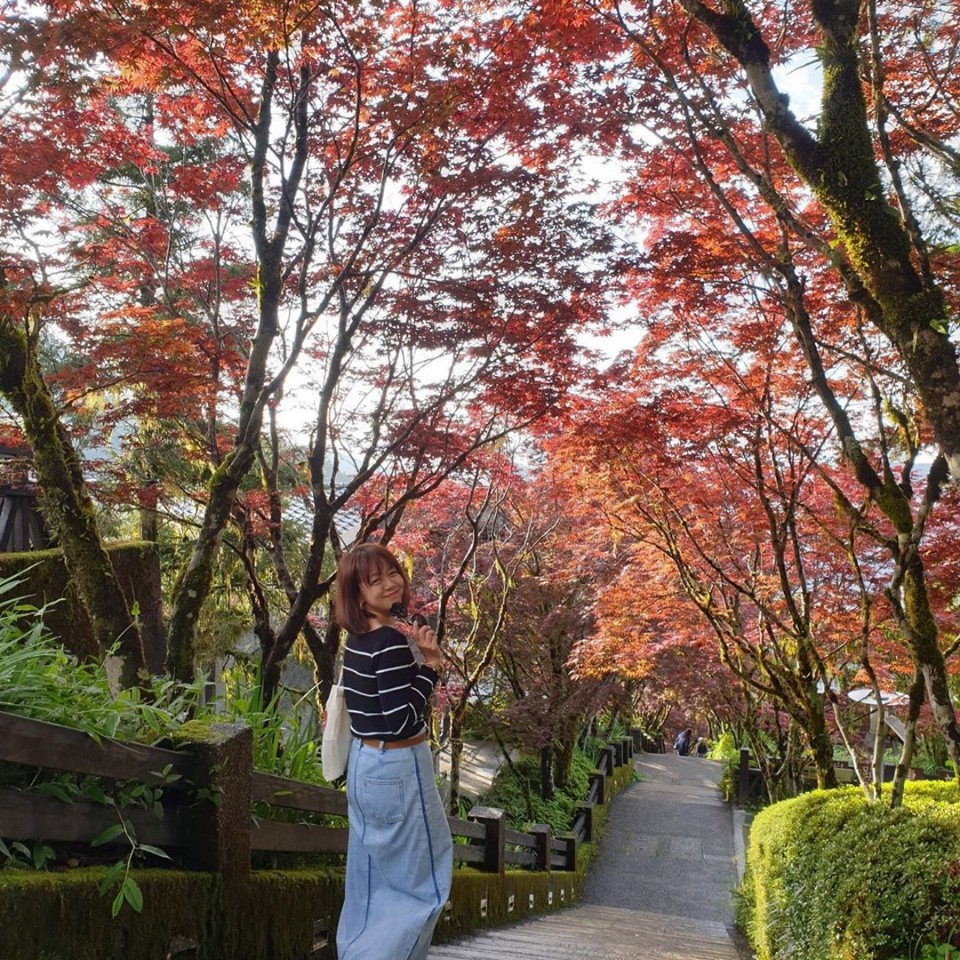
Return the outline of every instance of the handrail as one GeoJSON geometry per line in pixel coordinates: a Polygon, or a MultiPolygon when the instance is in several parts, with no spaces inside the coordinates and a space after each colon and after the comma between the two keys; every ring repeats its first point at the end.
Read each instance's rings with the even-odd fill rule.
{"type": "MultiPolygon", "coordinates": [[[[165,798],[160,819],[147,809],[127,808],[121,814],[135,826],[140,841],[163,848],[192,849],[198,836],[208,839],[209,832],[236,830],[243,817],[220,816],[222,806],[240,812],[254,804],[312,815],[346,816],[347,803],[344,791],[253,771],[251,765],[248,727],[222,727],[222,744],[190,744],[177,751],[92,736],[63,726],[0,712],[0,760],[62,771],[155,784],[163,782],[162,771],[207,789],[217,800],[191,805],[187,794],[165,798]]],[[[447,817],[454,842],[454,860],[501,874],[506,864],[540,869],[575,869],[577,844],[592,840],[594,809],[605,802],[605,778],[631,759],[633,745],[626,741],[601,750],[587,797],[577,813],[568,835],[554,838],[544,824],[522,833],[509,827],[501,810],[475,806],[466,819],[447,817]]],[[[115,808],[79,800],[70,806],[70,816],[64,816],[64,804],[56,798],[0,789],[0,820],[6,839],[87,842],[118,821],[115,808]]],[[[238,869],[249,871],[249,851],[344,854],[348,843],[346,826],[285,822],[258,815],[246,817],[248,835],[238,843],[210,845],[248,858],[238,869]]],[[[191,865],[201,869],[222,869],[224,864],[200,861],[191,865]]]]}

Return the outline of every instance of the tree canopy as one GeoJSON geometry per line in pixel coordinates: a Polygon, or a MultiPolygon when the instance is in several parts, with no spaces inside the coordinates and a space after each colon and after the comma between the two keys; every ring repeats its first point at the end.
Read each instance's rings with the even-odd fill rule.
{"type": "Polygon", "coordinates": [[[602,698],[656,715],[656,696],[685,718],[744,723],[760,700],[793,726],[824,785],[832,781],[832,738],[848,733],[841,697],[854,684],[912,692],[897,796],[920,729],[933,724],[960,768],[953,662],[957,642],[956,479],[960,470],[960,366],[957,359],[958,89],[952,5],[918,3],[559,0],[528,4],[387,0],[238,3],[9,2],[4,9],[0,98],[0,383],[8,420],[29,440],[46,511],[104,650],[124,635],[128,683],[138,668],[136,625],[101,546],[113,511],[144,518],[165,549],[169,673],[186,679],[211,655],[210,610],[221,600],[256,634],[267,692],[277,689],[280,666],[302,640],[327,685],[340,639],[328,603],[334,562],[350,539],[376,537],[405,551],[465,643],[458,666],[469,691],[496,675],[513,694],[504,715],[532,744],[534,725],[564,744],[602,698]],[[595,337],[626,331],[635,349],[597,348],[595,337]]]}

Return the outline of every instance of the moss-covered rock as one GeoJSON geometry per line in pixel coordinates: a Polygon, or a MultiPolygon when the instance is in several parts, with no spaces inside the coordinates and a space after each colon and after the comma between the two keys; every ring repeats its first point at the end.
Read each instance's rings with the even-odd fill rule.
{"type": "MultiPolygon", "coordinates": [[[[25,581],[19,592],[38,608],[48,603],[53,604],[44,615],[45,624],[69,652],[80,658],[95,657],[98,650],[91,623],[66,570],[62,550],[54,548],[47,550],[0,554],[0,579],[21,574],[25,581]]],[[[164,654],[159,556],[157,544],[145,541],[113,542],[106,546],[119,583],[130,605],[139,609],[140,632],[146,666],[151,672],[159,673],[163,668],[164,654]]]]}

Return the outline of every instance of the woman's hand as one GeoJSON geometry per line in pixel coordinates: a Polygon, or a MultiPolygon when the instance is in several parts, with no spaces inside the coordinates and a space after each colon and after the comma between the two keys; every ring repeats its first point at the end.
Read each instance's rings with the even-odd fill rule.
{"type": "Polygon", "coordinates": [[[427,666],[434,670],[438,670],[443,660],[443,655],[439,647],[436,633],[429,625],[416,627],[414,638],[427,666]]]}

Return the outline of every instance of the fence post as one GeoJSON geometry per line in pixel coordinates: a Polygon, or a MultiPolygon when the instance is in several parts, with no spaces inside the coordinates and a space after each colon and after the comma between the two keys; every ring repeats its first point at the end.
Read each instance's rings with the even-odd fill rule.
{"type": "Polygon", "coordinates": [[[494,808],[478,806],[471,809],[467,819],[484,824],[485,829],[484,850],[484,859],[479,869],[501,875],[505,873],[505,845],[506,819],[504,811],[494,808]]]}
{"type": "Polygon", "coordinates": [[[536,846],[535,850],[537,861],[534,869],[548,872],[552,869],[550,861],[551,857],[550,843],[551,839],[551,830],[549,824],[535,824],[529,830],[536,840],[536,846]]]}
{"type": "Polygon", "coordinates": [[[197,788],[209,791],[209,796],[194,807],[188,830],[189,838],[183,851],[192,869],[219,873],[222,891],[227,894],[248,878],[251,870],[251,831],[250,824],[252,769],[252,730],[244,724],[210,724],[195,722],[184,725],[178,733],[176,740],[190,749],[197,760],[197,788]]]}
{"type": "Polygon", "coordinates": [[[741,748],[739,759],[738,796],[738,805],[741,807],[746,807],[749,801],[750,783],[750,757],[748,748],[741,748]]]}
{"type": "Polygon", "coordinates": [[[632,737],[624,737],[621,742],[623,743],[624,749],[625,762],[628,762],[632,760],[634,756],[634,745],[632,737]]]}
{"type": "Polygon", "coordinates": [[[588,801],[580,806],[579,813],[583,814],[584,820],[584,833],[583,840],[590,843],[593,839],[593,818],[594,802],[588,801]]]}
{"type": "Polygon", "coordinates": [[[607,754],[607,763],[604,772],[607,776],[613,774],[616,762],[616,748],[612,745],[608,745],[601,751],[607,754]]]}
{"type": "Polygon", "coordinates": [[[577,848],[578,842],[574,833],[560,837],[566,845],[565,856],[565,865],[564,869],[568,871],[576,871],[577,867],[577,848]]]}
{"type": "Polygon", "coordinates": [[[605,801],[605,774],[603,770],[591,774],[589,780],[591,787],[595,781],[597,788],[596,803],[602,805],[605,801]]]}

